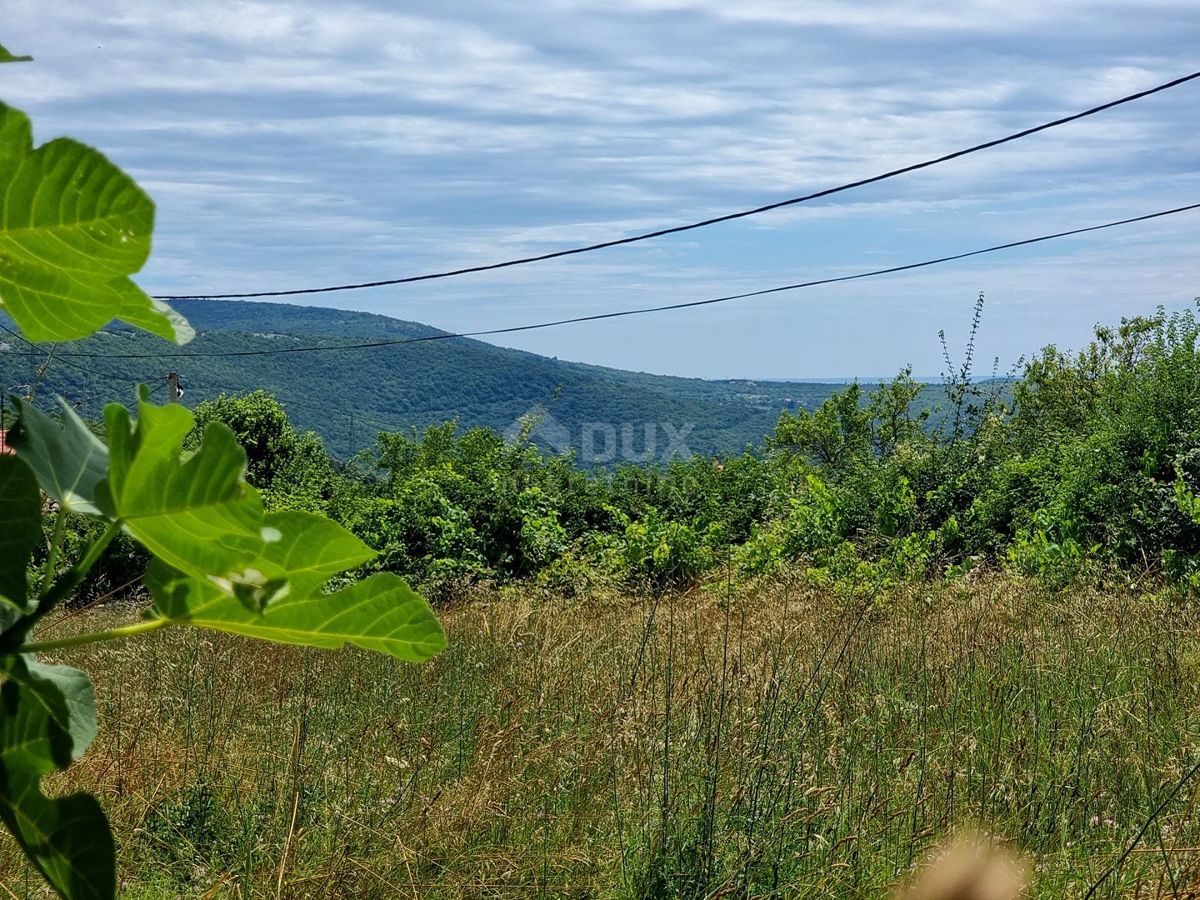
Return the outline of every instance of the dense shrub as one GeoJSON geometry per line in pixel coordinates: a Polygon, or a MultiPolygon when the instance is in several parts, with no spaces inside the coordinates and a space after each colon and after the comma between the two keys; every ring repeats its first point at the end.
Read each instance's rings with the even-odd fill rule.
{"type": "MultiPolygon", "coordinates": [[[[298,506],[331,514],[381,552],[373,566],[403,573],[437,596],[448,597],[470,582],[535,578],[560,590],[596,583],[663,590],[693,584],[725,559],[747,578],[796,560],[816,578],[869,581],[962,574],[980,565],[1007,566],[1058,587],[1106,570],[1161,575],[1187,591],[1200,585],[1200,347],[1200,328],[1194,311],[1138,317],[1096,329],[1095,340],[1075,354],[1050,346],[1027,362],[1014,380],[973,378],[970,361],[982,306],[978,306],[965,359],[939,386],[921,385],[907,369],[871,391],[852,383],[812,410],[785,411],[762,448],[724,459],[701,458],[584,472],[568,457],[545,455],[525,440],[509,442],[488,429],[461,430],[452,422],[417,433],[381,433],[373,451],[344,466],[333,463],[315,435],[296,432],[279,402],[262,391],[218,398],[197,408],[198,428],[218,420],[231,426],[249,455],[249,476],[272,506],[298,506]]],[[[114,585],[137,567],[119,545],[98,571],[104,585],[114,585]]]]}
{"type": "Polygon", "coordinates": [[[204,429],[210,422],[220,422],[230,427],[247,453],[247,481],[262,491],[266,505],[271,509],[296,509],[325,512],[340,485],[332,464],[319,437],[312,432],[300,433],[291,424],[283,407],[274,396],[262,389],[243,394],[221,395],[216,399],[199,404],[195,410],[196,424],[189,443],[197,445],[204,429]]]}

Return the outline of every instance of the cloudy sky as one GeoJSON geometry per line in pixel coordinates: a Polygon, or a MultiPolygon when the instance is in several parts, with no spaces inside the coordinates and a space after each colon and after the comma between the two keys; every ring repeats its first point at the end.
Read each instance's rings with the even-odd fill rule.
{"type": "MultiPolygon", "coordinates": [[[[31,113],[38,141],[67,133],[95,144],[139,179],[159,204],[155,252],[139,281],[154,294],[282,289],[402,276],[558,249],[770,202],[876,173],[1031,126],[1200,69],[1200,20],[1193,0],[970,0],[896,3],[879,0],[441,0],[437,3],[214,0],[170,4],[157,0],[0,0],[1,42],[37,63],[4,67],[3,99],[31,113]]],[[[684,301],[913,261],[1200,201],[1200,82],[1002,148],[822,201],[681,235],[532,266],[429,283],[294,300],[384,313],[452,330],[476,330],[630,307],[684,301]]],[[[1048,342],[1077,348],[1095,323],[1164,306],[1183,309],[1200,293],[1200,212],[919,272],[696,310],[550,329],[500,341],[547,355],[655,372],[716,377],[874,376],[911,362],[919,374],[940,372],[939,328],[960,345],[978,292],[988,295],[980,352],[1005,367],[1048,342]]]]}

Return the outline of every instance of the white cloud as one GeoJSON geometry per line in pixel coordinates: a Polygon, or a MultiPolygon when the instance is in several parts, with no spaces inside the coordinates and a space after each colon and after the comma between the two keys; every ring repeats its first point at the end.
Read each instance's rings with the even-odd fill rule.
{"type": "MultiPolygon", "coordinates": [[[[47,12],[41,0],[10,0],[4,43],[39,59],[6,75],[5,98],[32,112],[39,139],[69,132],[100,146],[150,187],[159,204],[159,233],[144,283],[161,292],[283,287],[407,274],[531,253],[713,215],[860,178],[990,138],[1142,88],[1187,70],[1200,29],[1190,0],[1138,4],[996,0],[836,3],[831,0],[617,0],[604,4],[565,0],[445,0],[441,3],[213,0],[172,6],[153,0],[89,0],[47,12]]],[[[593,256],[403,291],[314,298],[382,309],[391,304],[409,318],[500,323],[515,317],[700,296],[790,280],[798,270],[839,272],[881,259],[903,261],[1174,205],[1196,192],[1194,128],[1200,88],[1189,86],[1034,138],[816,204],[593,256]]],[[[884,297],[908,298],[919,331],[975,277],[1020,288],[1028,306],[1074,297],[1076,321],[1088,324],[1142,286],[1148,296],[1197,292],[1183,222],[1155,232],[1157,243],[1105,236],[1083,277],[1075,248],[1058,264],[974,266],[964,275],[931,273],[856,293],[867,313],[887,318],[884,297]]],[[[648,368],[690,367],[687,341],[663,341],[679,333],[711,350],[707,322],[745,339],[722,356],[732,366],[787,359],[783,346],[840,354],[848,371],[883,344],[782,334],[763,303],[732,332],[724,317],[646,321],[647,338],[613,343],[608,328],[528,338],[529,346],[576,348],[575,356],[648,368]]]]}

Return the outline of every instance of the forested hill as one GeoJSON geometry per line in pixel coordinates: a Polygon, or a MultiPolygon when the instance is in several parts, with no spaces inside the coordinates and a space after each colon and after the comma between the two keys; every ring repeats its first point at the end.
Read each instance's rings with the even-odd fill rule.
{"type": "MultiPolygon", "coordinates": [[[[265,389],[278,395],[296,426],[320,433],[333,454],[344,458],[372,442],[377,431],[420,429],[456,418],[463,427],[488,426],[503,432],[536,406],[549,411],[534,439],[556,450],[574,449],[585,463],[590,449],[603,459],[637,458],[653,448],[660,457],[674,442],[697,454],[740,452],[748,443],[757,443],[773,428],[781,409],[814,408],[836,388],[826,384],[688,379],[638,373],[562,361],[463,338],[339,352],[287,353],[257,356],[125,360],[69,357],[68,353],[171,352],[177,348],[119,324],[85,341],[62,346],[50,364],[38,393],[43,399],[59,393],[95,417],[105,401],[130,398],[134,380],[155,386],[157,398],[164,398],[167,372],[179,372],[187,406],[225,393],[265,389]],[[645,445],[647,430],[653,435],[652,448],[645,445]]],[[[202,353],[254,350],[427,336],[441,333],[428,326],[367,313],[271,303],[219,301],[184,301],[173,304],[193,323],[199,335],[183,352],[202,353]]],[[[0,377],[10,392],[30,383],[45,356],[0,333],[0,377]]]]}

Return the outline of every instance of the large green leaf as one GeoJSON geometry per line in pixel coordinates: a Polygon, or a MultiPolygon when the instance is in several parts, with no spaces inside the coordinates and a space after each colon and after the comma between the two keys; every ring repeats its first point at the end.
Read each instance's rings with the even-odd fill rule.
{"type": "MultiPolygon", "coordinates": [[[[9,681],[19,686],[31,705],[19,707],[18,713],[26,719],[20,731],[0,729],[4,739],[1,751],[6,761],[37,769],[40,774],[63,768],[79,758],[91,743],[97,733],[97,716],[92,689],[86,674],[74,668],[39,663],[29,653],[5,659],[5,669],[9,681]],[[20,740],[14,738],[19,732],[20,740]]],[[[5,705],[7,723],[11,708],[5,705]]]]}
{"type": "Polygon", "coordinates": [[[120,282],[118,288],[122,293],[122,302],[117,318],[129,324],[179,344],[187,343],[194,337],[195,333],[191,325],[178,313],[164,303],[149,296],[131,280],[127,278],[120,282]]]}
{"type": "Polygon", "coordinates": [[[263,549],[266,539],[276,536],[264,527],[264,512],[259,494],[244,481],[245,453],[228,427],[214,422],[205,431],[199,448],[191,454],[183,453],[181,444],[194,425],[194,416],[180,405],[154,406],[142,400],[136,424],[124,407],[112,403],[105,410],[109,439],[109,473],[97,490],[97,504],[108,517],[120,520],[124,527],[157,557],[176,569],[201,577],[242,580],[263,549]]]}
{"type": "Polygon", "coordinates": [[[0,530],[0,633],[26,608],[28,587],[27,568],[41,537],[41,500],[36,477],[31,469],[22,461],[11,455],[0,455],[0,530]]]}
{"type": "Polygon", "coordinates": [[[187,330],[178,330],[127,277],[141,269],[149,253],[154,216],[154,204],[131,179],[95,149],[67,138],[56,139],[34,150],[29,119],[19,111],[0,103],[0,281],[0,304],[31,340],[67,340],[87,336],[120,315],[140,327],[153,322],[152,332],[177,339],[187,339],[187,330]]]}
{"type": "Polygon", "coordinates": [[[82,754],[96,734],[96,709],[91,686],[85,674],[77,669],[39,664],[28,656],[7,660],[7,679],[0,689],[0,817],[47,880],[64,898],[113,898],[115,891],[114,846],[111,831],[96,799],[83,794],[51,799],[40,790],[41,776],[63,769],[82,754]]]}
{"type": "Polygon", "coordinates": [[[154,613],[172,622],[223,631],[270,641],[335,649],[349,644],[417,663],[438,654],[446,645],[445,634],[426,601],[413,592],[403,580],[391,573],[380,573],[335,592],[296,596],[288,595],[267,605],[260,613],[231,593],[222,591],[213,584],[184,576],[172,580],[169,573],[157,568],[146,579],[156,599],[154,613]]]}
{"type": "Polygon", "coordinates": [[[156,599],[154,612],[179,624],[187,624],[285,643],[337,648],[349,643],[411,661],[425,660],[445,647],[445,635],[429,607],[402,579],[390,574],[380,574],[331,594],[321,591],[333,575],[364,563],[376,554],[343,527],[317,514],[286,510],[267,517],[267,525],[280,534],[279,539],[267,544],[257,565],[268,580],[286,580],[287,591],[260,610],[245,601],[235,587],[178,575],[160,566],[153,566],[147,580],[156,599]]]}
{"type": "Polygon", "coordinates": [[[18,398],[13,398],[18,410],[18,420],[10,436],[10,441],[20,457],[33,469],[43,490],[61,504],[62,508],[70,512],[97,515],[101,513],[94,503],[96,488],[108,470],[108,452],[104,445],[60,397],[61,422],[53,420],[29,403],[18,398]]]}
{"type": "Polygon", "coordinates": [[[279,539],[266,545],[263,552],[264,571],[269,577],[286,577],[290,586],[290,596],[305,597],[318,591],[336,574],[356,567],[375,557],[377,553],[342,526],[318,514],[294,510],[284,510],[267,515],[267,526],[280,535],[279,539]]]}

